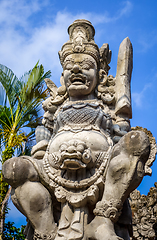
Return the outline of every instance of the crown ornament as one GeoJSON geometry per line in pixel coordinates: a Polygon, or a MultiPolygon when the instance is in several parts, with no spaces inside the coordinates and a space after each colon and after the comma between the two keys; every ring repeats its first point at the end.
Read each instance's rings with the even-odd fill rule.
{"type": "Polygon", "coordinates": [[[76,53],[84,53],[90,55],[95,59],[98,64],[99,62],[100,56],[98,47],[94,41],[94,37],[95,33],[94,27],[92,25],[89,21],[82,19],[78,19],[80,20],[76,20],[69,26],[68,30],[69,38],[70,38],[62,47],[61,51],[59,51],[59,55],[62,66],[66,57],[71,54],[76,53]]]}
{"type": "Polygon", "coordinates": [[[59,56],[61,64],[63,65],[65,59],[68,55],[76,53],[82,53],[87,54],[91,56],[96,60],[98,67],[102,69],[107,70],[106,72],[108,72],[109,68],[108,64],[110,63],[111,57],[111,52],[109,49],[109,45],[104,43],[100,50],[94,40],[95,30],[93,26],[90,21],[82,19],[77,19],[79,20],[76,20],[70,25],[68,29],[69,39],[62,47],[61,51],[59,51],[59,56]]]}

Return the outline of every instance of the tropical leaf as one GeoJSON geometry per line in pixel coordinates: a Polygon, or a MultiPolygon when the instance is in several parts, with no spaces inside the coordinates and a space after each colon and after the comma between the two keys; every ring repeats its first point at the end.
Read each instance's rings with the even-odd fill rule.
{"type": "MultiPolygon", "coordinates": [[[[41,103],[46,97],[48,93],[44,79],[50,77],[50,71],[44,73],[44,67],[37,62],[33,69],[26,73],[19,79],[16,76],[12,71],[12,70],[0,64],[0,93],[2,93],[0,97],[0,149],[3,149],[2,154],[2,162],[13,156],[13,154],[20,155],[25,153],[30,154],[32,144],[35,140],[35,129],[41,122],[41,103]]],[[[8,184],[4,182],[3,183],[2,174],[0,170],[0,190],[1,195],[0,202],[0,208],[3,201],[8,190],[8,184]]],[[[6,210],[2,212],[4,213],[1,216],[1,223],[5,217],[6,210]]]]}
{"type": "Polygon", "coordinates": [[[0,65],[0,82],[4,90],[5,94],[3,101],[3,106],[0,107],[0,127],[1,125],[0,137],[1,143],[7,146],[10,146],[14,148],[21,148],[24,143],[32,136],[34,137],[34,131],[37,125],[41,123],[41,101],[47,97],[48,93],[44,79],[50,77],[50,71],[44,73],[43,65],[39,65],[39,62],[37,62],[33,69],[26,73],[19,79],[16,76],[11,69],[7,68],[6,66],[0,65]]]}
{"type": "Polygon", "coordinates": [[[4,100],[3,105],[7,105],[7,101],[8,101],[11,108],[16,104],[17,98],[16,99],[17,91],[18,93],[21,86],[21,83],[14,73],[13,74],[12,70],[3,65],[0,64],[0,82],[4,89],[5,94],[4,95],[4,100]]]}

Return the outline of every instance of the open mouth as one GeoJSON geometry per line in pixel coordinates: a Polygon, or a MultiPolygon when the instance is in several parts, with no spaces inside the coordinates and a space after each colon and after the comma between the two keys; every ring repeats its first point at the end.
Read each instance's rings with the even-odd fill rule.
{"type": "Polygon", "coordinates": [[[77,79],[73,79],[72,82],[71,80],[72,84],[78,85],[86,83],[81,79],[75,78],[77,79]]]}
{"type": "Polygon", "coordinates": [[[72,74],[69,79],[70,79],[71,83],[75,85],[79,85],[87,83],[86,82],[86,77],[84,75],[80,74],[72,74]]]}
{"type": "Polygon", "coordinates": [[[77,170],[81,168],[85,168],[86,166],[87,165],[83,163],[77,159],[68,159],[64,160],[64,161],[60,168],[63,169],[77,170]]]}
{"type": "Polygon", "coordinates": [[[75,153],[70,153],[64,152],[66,153],[61,154],[61,158],[62,160],[69,159],[76,159],[81,160],[82,156],[83,155],[79,152],[75,153]]]}

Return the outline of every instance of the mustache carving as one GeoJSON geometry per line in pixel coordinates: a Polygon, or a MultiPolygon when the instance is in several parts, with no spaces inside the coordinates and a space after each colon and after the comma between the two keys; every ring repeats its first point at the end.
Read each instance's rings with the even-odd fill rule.
{"type": "Polygon", "coordinates": [[[61,169],[67,169],[76,170],[82,168],[86,168],[88,163],[92,160],[91,151],[89,147],[88,149],[86,145],[84,142],[76,140],[70,140],[70,141],[66,143],[64,142],[60,147],[60,154],[59,161],[61,165],[60,166],[61,169]]]}
{"type": "Polygon", "coordinates": [[[69,78],[70,82],[72,83],[76,81],[81,81],[83,83],[87,82],[86,81],[86,76],[84,74],[78,73],[76,74],[74,73],[73,72],[69,78]]]}
{"type": "Polygon", "coordinates": [[[82,156],[82,154],[81,153],[77,151],[76,153],[69,153],[65,152],[61,154],[61,160],[65,160],[67,158],[72,159],[76,159],[81,160],[82,156]]]}
{"type": "Polygon", "coordinates": [[[60,167],[62,169],[77,170],[81,168],[86,168],[86,164],[85,164],[77,159],[65,159],[63,163],[60,167]]]}
{"type": "Polygon", "coordinates": [[[77,151],[73,153],[69,153],[65,151],[61,153],[61,157],[60,160],[62,163],[63,164],[59,167],[62,169],[76,169],[74,170],[81,168],[86,168],[87,164],[91,161],[91,154],[90,149],[85,149],[83,153],[82,153],[78,151],[77,151]]]}

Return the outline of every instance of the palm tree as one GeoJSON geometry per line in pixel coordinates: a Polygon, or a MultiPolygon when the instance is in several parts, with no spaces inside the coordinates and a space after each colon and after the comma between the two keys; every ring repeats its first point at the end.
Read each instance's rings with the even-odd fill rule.
{"type": "MultiPolygon", "coordinates": [[[[34,68],[24,75],[19,79],[15,75],[10,69],[5,66],[0,65],[0,105],[0,139],[1,161],[2,164],[8,159],[14,155],[18,155],[23,154],[30,150],[30,144],[34,139],[35,133],[35,129],[41,122],[41,101],[46,98],[47,94],[48,94],[47,89],[45,86],[44,79],[50,77],[51,72],[49,71],[44,74],[44,67],[37,62],[34,68]]],[[[3,230],[7,200],[9,195],[8,184],[4,182],[2,178],[2,173],[0,169],[0,204],[1,228],[0,232],[2,236],[3,230]]]]}

